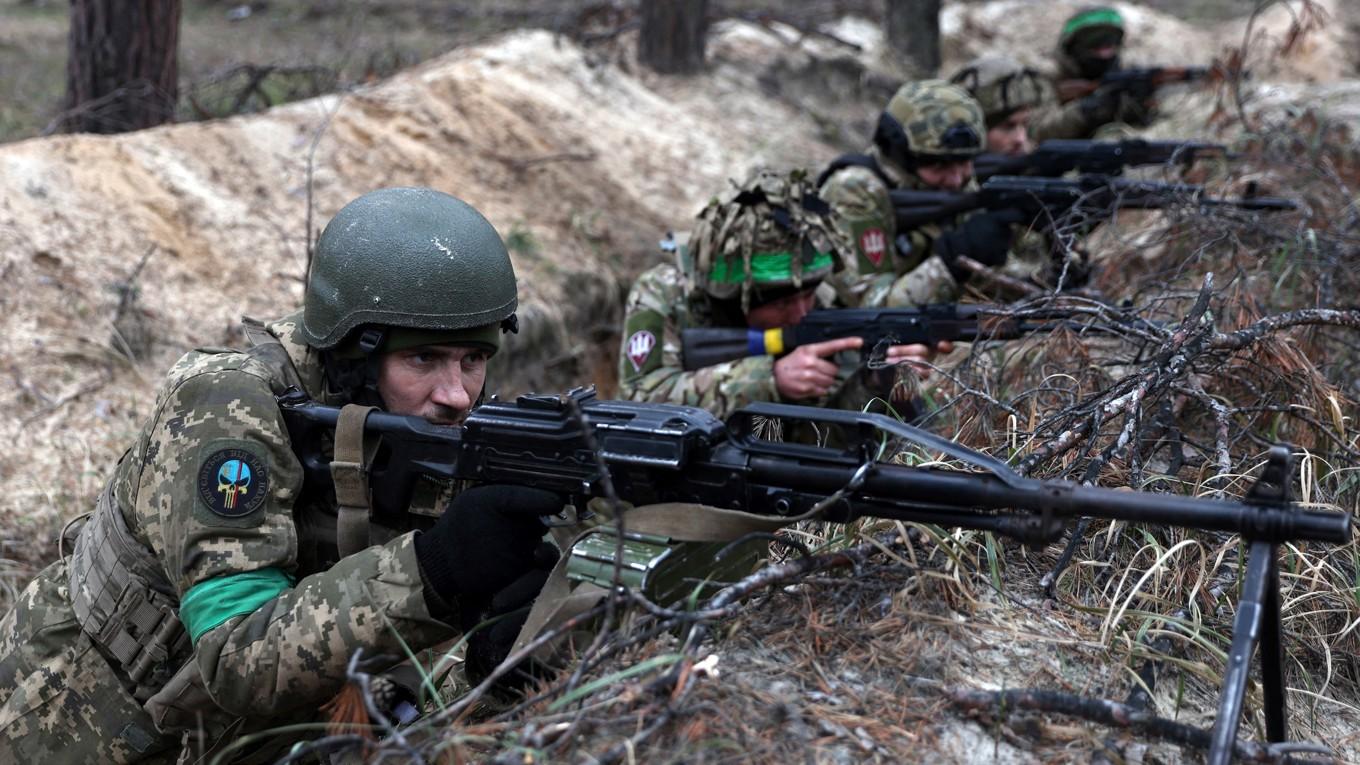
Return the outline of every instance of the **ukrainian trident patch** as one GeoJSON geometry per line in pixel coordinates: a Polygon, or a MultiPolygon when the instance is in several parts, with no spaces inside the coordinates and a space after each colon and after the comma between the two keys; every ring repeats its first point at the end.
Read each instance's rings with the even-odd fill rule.
{"type": "Polygon", "coordinates": [[[664,327],[664,320],[660,313],[652,310],[642,310],[632,314],[626,319],[619,371],[621,380],[630,381],[660,367],[662,359],[661,338],[664,327]]]}
{"type": "Polygon", "coordinates": [[[884,257],[887,252],[887,241],[885,233],[881,228],[874,227],[863,231],[859,237],[860,250],[875,268],[882,265],[884,257]]]}
{"type": "Polygon", "coordinates": [[[639,330],[631,335],[627,342],[627,358],[632,364],[635,371],[641,371],[642,367],[647,360],[656,344],[656,337],[652,332],[645,330],[639,330]]]}
{"type": "Polygon", "coordinates": [[[239,518],[250,514],[260,507],[266,498],[268,487],[268,471],[264,461],[250,451],[237,448],[226,448],[215,452],[202,461],[198,473],[198,491],[200,499],[214,514],[228,518],[239,518]]]}

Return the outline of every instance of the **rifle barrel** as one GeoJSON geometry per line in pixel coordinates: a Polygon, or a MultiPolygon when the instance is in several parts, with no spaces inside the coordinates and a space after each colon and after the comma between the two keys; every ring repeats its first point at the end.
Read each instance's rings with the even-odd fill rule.
{"type": "MultiPolygon", "coordinates": [[[[1288,509],[1231,501],[1114,490],[1066,482],[1025,479],[1019,488],[990,475],[948,470],[909,467],[877,463],[864,480],[859,493],[872,500],[902,499],[914,503],[999,510],[1047,511],[1063,517],[1081,515],[1133,522],[1188,527],[1243,534],[1258,539],[1296,539],[1335,543],[1346,543],[1350,537],[1350,517],[1343,513],[1288,509]]],[[[830,494],[851,483],[856,467],[800,463],[768,457],[752,457],[752,476],[761,483],[786,485],[806,491],[830,494]]],[[[914,520],[909,507],[898,520],[914,520]]]]}

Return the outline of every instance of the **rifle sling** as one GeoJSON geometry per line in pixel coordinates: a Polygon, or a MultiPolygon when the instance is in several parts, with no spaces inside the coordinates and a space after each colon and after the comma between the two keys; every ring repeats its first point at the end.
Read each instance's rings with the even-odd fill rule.
{"type": "Polygon", "coordinates": [[[371,501],[368,478],[368,467],[376,451],[377,439],[366,445],[364,441],[364,423],[375,407],[350,404],[342,408],[335,430],[334,458],[330,466],[338,506],[336,523],[337,547],[341,558],[351,555],[370,546],[370,529],[371,501]]]}

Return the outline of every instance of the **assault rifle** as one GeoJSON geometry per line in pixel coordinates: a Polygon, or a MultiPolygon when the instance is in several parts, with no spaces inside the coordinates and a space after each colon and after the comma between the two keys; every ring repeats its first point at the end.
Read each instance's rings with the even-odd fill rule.
{"type": "Polygon", "coordinates": [[[1206,196],[1201,185],[1133,180],[1100,175],[1086,175],[1071,179],[1048,178],[1029,176],[993,176],[976,191],[959,192],[898,189],[890,192],[899,232],[911,230],[973,210],[1015,210],[1029,221],[1041,217],[1056,219],[1073,210],[1095,218],[1107,215],[1115,208],[1158,209],[1189,203],[1200,208],[1230,208],[1251,211],[1284,211],[1297,209],[1296,202],[1279,197],[1253,196],[1231,199],[1206,196]]]}
{"type": "Polygon", "coordinates": [[[750,356],[784,354],[802,345],[847,337],[861,337],[864,350],[874,352],[892,345],[921,343],[932,346],[941,341],[1008,340],[1061,328],[1105,334],[1118,333],[1119,329],[1100,324],[1076,321],[1073,312],[1054,309],[1023,311],[991,305],[946,303],[907,308],[813,310],[794,326],[765,330],[741,328],[699,328],[682,330],[682,368],[691,371],[750,356]]]}
{"type": "Polygon", "coordinates": [[[1226,156],[1226,147],[1219,144],[1189,141],[1152,141],[1141,139],[1106,141],[1068,139],[1045,140],[1031,153],[1017,156],[985,153],[974,159],[974,177],[982,181],[995,176],[1033,175],[1047,177],[1058,177],[1074,171],[1088,174],[1118,175],[1127,167],[1165,164],[1173,162],[1189,165],[1201,157],[1226,156]]]}
{"type": "Polygon", "coordinates": [[[1216,68],[1201,66],[1155,67],[1120,69],[1107,72],[1099,79],[1069,79],[1058,82],[1057,89],[1059,100],[1065,103],[1095,92],[1099,89],[1117,92],[1126,92],[1137,99],[1145,99],[1154,94],[1157,89],[1169,84],[1191,82],[1207,78],[1216,68]]]}
{"type": "MultiPolygon", "coordinates": [[[[1351,536],[1350,514],[1302,509],[1289,500],[1293,453],[1285,446],[1272,447],[1264,472],[1243,500],[1231,501],[1099,488],[1061,480],[1041,480],[1018,475],[1001,461],[882,415],[765,403],[738,410],[725,424],[703,409],[672,405],[596,400],[593,390],[576,389],[564,397],[529,395],[510,403],[493,400],[473,410],[462,426],[440,426],[418,417],[372,412],[361,421],[364,435],[382,441],[368,474],[375,509],[403,511],[421,477],[526,485],[563,492],[580,508],[587,498],[607,496],[609,486],[624,501],[637,505],[667,502],[694,503],[779,519],[820,518],[841,523],[865,517],[986,530],[1034,544],[1050,543],[1061,535],[1068,519],[1076,515],[1240,534],[1250,546],[1210,755],[1211,763],[1226,763],[1231,758],[1253,653],[1260,642],[1267,738],[1273,742],[1286,740],[1286,720],[1277,549],[1282,543],[1302,540],[1344,545],[1351,536]],[[841,428],[845,446],[830,447],[768,441],[757,436],[766,418],[841,428]],[[915,444],[967,464],[972,470],[915,467],[878,461],[885,440],[915,444]]],[[[303,455],[304,492],[330,491],[332,478],[321,445],[337,427],[342,409],[317,404],[295,390],[278,398],[294,451],[303,455]]],[[[625,569],[646,571],[653,559],[633,556],[625,569]]],[[[657,539],[629,539],[643,546],[657,539]]]]}

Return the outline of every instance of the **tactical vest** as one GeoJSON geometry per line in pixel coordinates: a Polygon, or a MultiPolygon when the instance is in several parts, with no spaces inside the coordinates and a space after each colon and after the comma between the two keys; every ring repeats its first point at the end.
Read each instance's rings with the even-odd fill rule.
{"type": "MultiPolygon", "coordinates": [[[[99,496],[95,508],[77,534],[69,566],[69,578],[72,607],[80,626],[114,668],[124,675],[134,697],[144,702],[160,690],[191,653],[190,640],[178,617],[179,599],[158,558],[135,538],[113,498],[111,479],[99,496]]],[[[274,380],[303,389],[300,378],[284,346],[258,322],[246,318],[244,329],[251,347],[244,352],[268,367],[274,380]]],[[[318,530],[318,524],[304,524],[299,530],[318,530]]]]}

